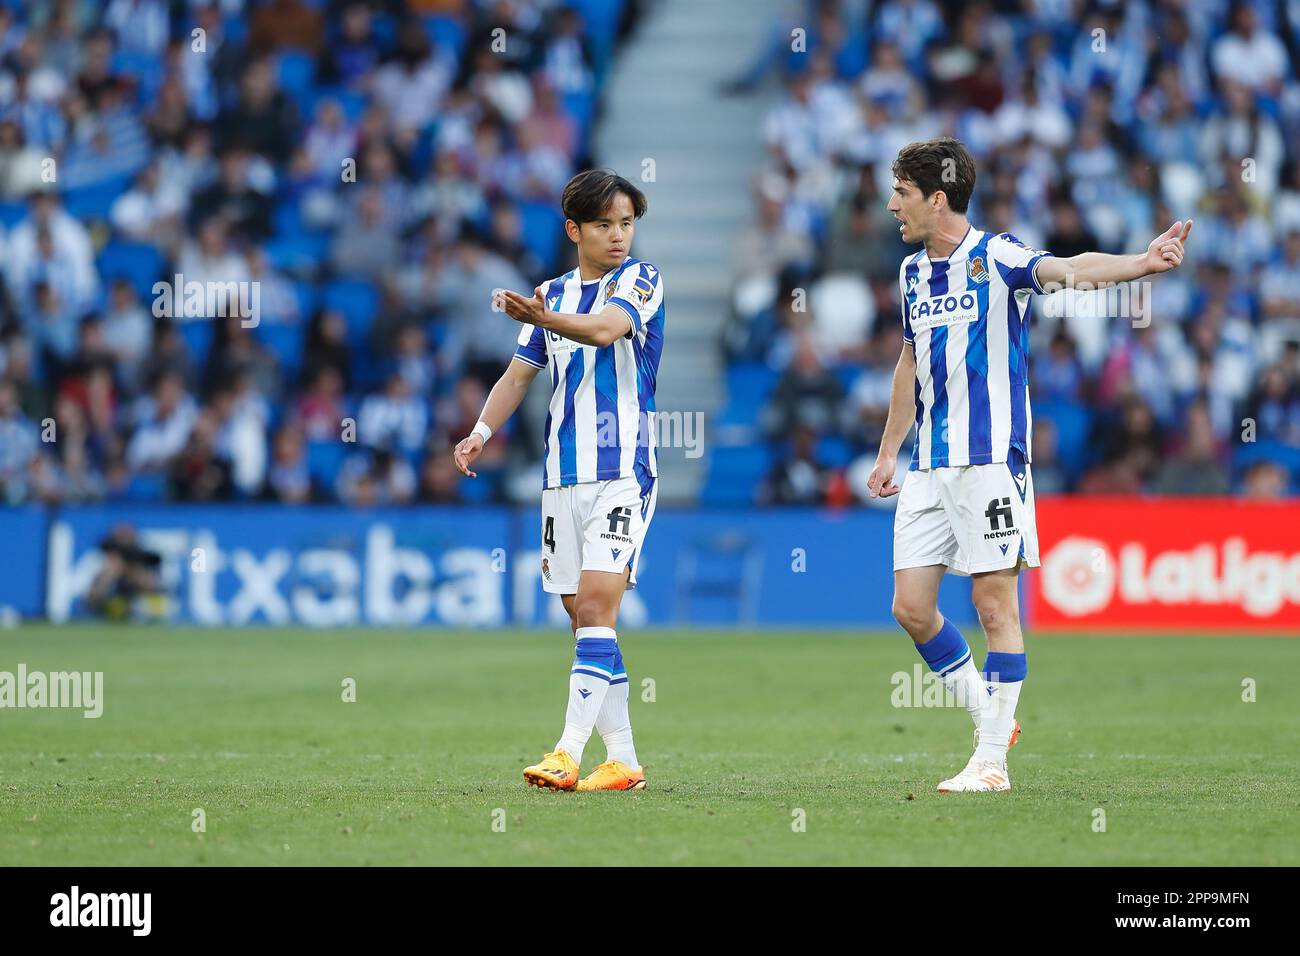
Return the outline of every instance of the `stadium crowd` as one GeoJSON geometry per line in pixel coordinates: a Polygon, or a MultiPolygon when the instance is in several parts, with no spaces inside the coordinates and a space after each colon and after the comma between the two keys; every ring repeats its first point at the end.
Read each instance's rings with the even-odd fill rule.
{"type": "Polygon", "coordinates": [[[527,290],[556,270],[561,254],[558,191],[585,160],[598,80],[619,28],[620,2],[400,0],[60,0],[34,4],[8,1],[0,4],[0,494],[5,503],[141,500],[397,503],[498,495],[507,442],[493,443],[481,483],[459,483],[447,448],[474,423],[486,391],[514,350],[512,322],[483,322],[493,287],[527,290]]]}
{"type": "MultiPolygon", "coordinates": [[[[0,493],[5,503],[231,499],[368,504],[503,498],[513,464],[533,461],[537,439],[512,422],[513,441],[491,443],[476,482],[460,481],[446,449],[470,428],[515,339],[509,322],[481,322],[493,287],[526,289],[564,267],[556,198],[568,175],[584,165],[602,70],[635,4],[618,0],[56,0],[42,5],[3,0],[0,12],[0,493]],[[257,323],[213,306],[159,310],[190,285],[256,287],[257,323]]],[[[729,401],[713,424],[705,502],[844,503],[861,500],[888,404],[889,380],[901,343],[896,272],[906,248],[887,210],[891,161],[901,144],[948,132],[968,142],[980,165],[971,221],[1055,253],[1138,250],[1176,218],[1196,218],[1187,267],[1139,291],[1037,297],[1030,350],[1037,492],[1285,495],[1300,488],[1300,32],[1294,4],[1161,0],[1103,3],[822,0],[773,30],[771,44],[726,91],[736,96],[777,81],[785,91],[761,130],[770,153],[756,180],[756,221],[735,243],[734,317],[725,339],[729,401]]]]}
{"type": "Polygon", "coordinates": [[[1163,0],[1081,4],[847,0],[810,4],[804,21],[780,23],[769,46],[727,92],[740,95],[778,76],[785,93],[763,124],[767,160],[756,178],[756,222],[735,249],[734,319],[727,334],[731,400],[720,418],[732,447],[717,449],[705,499],[810,504],[862,501],[887,412],[892,371],[901,346],[898,267],[916,248],[903,245],[888,210],[893,157],[908,142],[947,134],[967,142],[980,166],[970,222],[1065,257],[1089,250],[1135,253],[1177,219],[1195,218],[1186,267],[1139,288],[1034,297],[1030,361],[1034,475],[1037,492],[1286,495],[1300,487],[1300,26],[1296,4],[1163,0]]]}

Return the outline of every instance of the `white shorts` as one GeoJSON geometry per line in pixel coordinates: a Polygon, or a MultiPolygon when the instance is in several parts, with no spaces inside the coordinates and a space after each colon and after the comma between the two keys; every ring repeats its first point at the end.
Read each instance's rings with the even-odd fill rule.
{"type": "Polygon", "coordinates": [[[1013,448],[1008,462],[908,471],[899,495],[894,528],[894,570],[945,564],[955,574],[966,575],[1015,568],[1040,566],[1031,471],[1019,451],[1013,448]]]}
{"type": "Polygon", "coordinates": [[[545,592],[560,594],[577,594],[580,572],[590,570],[621,574],[630,567],[629,588],[636,585],[636,569],[645,535],[653,515],[657,496],[657,480],[650,479],[648,492],[643,494],[637,478],[626,477],[546,489],[542,493],[542,581],[545,592]]]}

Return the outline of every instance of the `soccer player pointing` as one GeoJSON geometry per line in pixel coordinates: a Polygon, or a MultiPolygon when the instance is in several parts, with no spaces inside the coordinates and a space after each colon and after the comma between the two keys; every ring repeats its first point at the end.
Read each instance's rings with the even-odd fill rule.
{"type": "Polygon", "coordinates": [[[964,770],[937,785],[940,792],[1010,790],[1005,754],[1020,732],[1014,713],[1027,669],[1019,616],[1017,582],[1020,569],[1039,565],[1030,459],[1032,418],[1028,394],[1028,297],[1075,283],[1120,283],[1168,271],[1180,265],[1192,223],[1175,223],[1137,256],[1090,252],[1064,259],[1028,248],[1012,235],[986,233],[971,226],[965,214],[977,178],[973,159],[960,141],[944,138],[905,146],[893,164],[894,186],[888,207],[899,222],[902,239],[925,247],[902,262],[899,278],[905,343],[896,368],[887,424],[869,484],[873,497],[900,494],[894,527],[894,616],[915,642],[919,653],[975,721],[976,750],[964,770]],[[941,578],[948,572],[972,576],[972,598],[987,639],[988,654],[981,674],[964,637],[936,608],[941,578]],[[915,423],[917,431],[912,460],[901,488],[894,482],[899,448],[915,423]]]}
{"type": "Polygon", "coordinates": [[[567,235],[577,248],[578,268],[539,286],[530,297],[511,291],[497,293],[495,304],[523,326],[514,360],[493,388],[473,432],[455,447],[455,462],[463,474],[475,477],[470,467],[487,441],[515,412],[537,372],[548,369],[552,392],[545,428],[541,572],[545,591],[560,594],[577,640],[564,731],[554,750],[523,772],[528,784],[560,790],[628,790],[645,788],[645,776],[636,758],[628,710],[628,681],[616,632],[617,616],[625,588],[635,586],[638,559],[656,502],[655,389],[665,321],[663,280],[654,265],[629,257],[635,222],[646,212],[646,197],[628,180],[607,171],[591,170],[573,177],[561,195],[567,235]],[[609,758],[580,782],[579,771],[584,748],[594,728],[601,733],[609,758]]]}

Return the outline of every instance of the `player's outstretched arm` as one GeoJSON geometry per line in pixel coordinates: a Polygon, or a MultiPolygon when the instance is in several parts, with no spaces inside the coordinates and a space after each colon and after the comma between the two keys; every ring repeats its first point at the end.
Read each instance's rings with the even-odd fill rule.
{"type": "Polygon", "coordinates": [[[912,345],[904,344],[894,375],[889,410],[876,463],[868,478],[868,486],[873,497],[887,497],[897,494],[901,488],[894,482],[897,464],[897,454],[915,419],[915,407],[914,388],[916,369],[914,349],[912,345]]]}
{"type": "Polygon", "coordinates": [[[602,347],[609,345],[630,332],[629,314],[617,305],[607,305],[601,312],[592,314],[575,314],[554,312],[546,309],[542,290],[539,286],[531,299],[510,290],[500,290],[495,301],[512,319],[554,332],[580,344],[602,347]]]}
{"type": "Polygon", "coordinates": [[[1114,255],[1096,252],[1090,252],[1067,258],[1046,256],[1038,261],[1035,268],[1035,276],[1040,287],[1073,287],[1078,284],[1093,286],[1103,283],[1121,283],[1169,271],[1181,264],[1184,254],[1184,245],[1194,223],[1190,220],[1177,222],[1150,243],[1145,253],[1133,255],[1114,255]]]}
{"type": "MultiPolygon", "coordinates": [[[[490,429],[489,437],[505,424],[521,404],[529,386],[540,369],[517,359],[511,361],[505,371],[492,388],[479,419],[480,423],[490,429]]],[[[487,438],[477,429],[457,444],[454,453],[455,464],[462,474],[471,477],[477,476],[469,467],[481,453],[487,438]]]]}

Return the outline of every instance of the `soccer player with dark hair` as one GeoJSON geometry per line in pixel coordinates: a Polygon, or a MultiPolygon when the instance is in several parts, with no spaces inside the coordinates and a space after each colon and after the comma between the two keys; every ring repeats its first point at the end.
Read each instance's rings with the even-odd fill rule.
{"type": "Polygon", "coordinates": [[[643,790],[646,778],[635,754],[628,710],[629,685],[615,626],[624,590],[636,585],[636,567],[656,502],[655,387],[664,334],[664,285],[656,267],[630,256],[635,223],[647,210],[645,195],[628,180],[609,171],[591,170],[573,177],[562,193],[566,234],[576,247],[579,267],[536,288],[531,298],[509,290],[498,293],[495,303],[523,326],[514,359],[491,391],[475,429],[455,449],[455,463],[466,476],[485,443],[515,412],[537,372],[548,369],[552,394],[545,429],[541,573],[544,590],[561,595],[576,641],[564,731],[554,750],[523,772],[528,784],[559,790],[643,790]],[[582,752],[594,728],[601,733],[608,759],[579,781],[582,752]]]}
{"type": "Polygon", "coordinates": [[[972,716],[976,729],[976,750],[964,770],[937,785],[940,792],[1010,790],[1006,753],[1020,731],[1014,715],[1027,668],[1016,590],[1020,569],[1039,565],[1030,456],[1032,419],[1028,394],[1028,313],[1030,296],[1056,288],[1126,282],[1172,270],[1181,263],[1192,222],[1176,222],[1138,255],[1087,252],[1064,259],[1026,247],[1014,235],[985,233],[969,224],[966,214],[977,176],[974,161],[959,140],[943,138],[905,146],[893,164],[894,184],[888,207],[900,224],[902,239],[924,247],[902,263],[899,275],[904,345],[896,367],[887,424],[869,484],[873,497],[900,494],[894,525],[894,616],[912,638],[925,661],[972,716]],[[938,589],[945,572],[971,576],[973,602],[987,639],[988,654],[981,674],[964,637],[937,609],[938,589]],[[915,423],[916,435],[911,464],[901,488],[895,483],[898,451],[915,423]]]}

